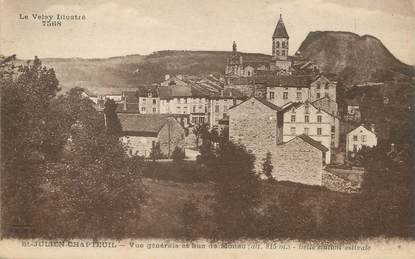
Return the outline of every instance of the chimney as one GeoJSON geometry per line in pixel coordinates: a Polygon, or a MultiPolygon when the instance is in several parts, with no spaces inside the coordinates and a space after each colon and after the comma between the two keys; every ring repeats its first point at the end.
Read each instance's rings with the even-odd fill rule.
{"type": "Polygon", "coordinates": [[[127,109],[127,103],[126,98],[124,98],[123,105],[123,110],[126,111],[127,109]]]}
{"type": "Polygon", "coordinates": [[[165,80],[169,80],[170,79],[170,75],[168,74],[165,75],[165,80]]]}

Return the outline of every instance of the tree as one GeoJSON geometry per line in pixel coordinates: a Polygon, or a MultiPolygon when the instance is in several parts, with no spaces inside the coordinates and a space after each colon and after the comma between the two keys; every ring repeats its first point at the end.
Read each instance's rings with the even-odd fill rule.
{"type": "Polygon", "coordinates": [[[259,201],[259,189],[260,185],[259,180],[254,171],[254,162],[255,158],[252,154],[248,153],[244,147],[234,144],[230,142],[219,150],[218,156],[215,160],[215,166],[214,170],[215,174],[214,180],[215,184],[215,203],[213,206],[214,216],[214,220],[217,226],[219,237],[227,239],[249,237],[254,232],[255,213],[255,209],[259,201]]]}
{"type": "Polygon", "coordinates": [[[2,229],[10,225],[32,224],[33,218],[33,211],[36,207],[36,201],[39,190],[38,178],[40,167],[48,158],[45,150],[53,133],[48,126],[48,120],[51,101],[56,95],[59,90],[54,70],[43,67],[41,62],[37,57],[23,65],[17,67],[13,65],[15,55],[2,60],[0,68],[1,108],[1,144],[2,202],[3,208],[2,223],[2,229]]]}
{"type": "Polygon", "coordinates": [[[268,178],[266,179],[272,180],[274,179],[272,175],[273,167],[271,159],[272,154],[269,152],[267,152],[266,156],[263,161],[263,174],[268,178]]]}
{"type": "Polygon", "coordinates": [[[197,161],[202,164],[203,164],[209,168],[213,168],[213,164],[215,160],[216,157],[213,144],[212,143],[211,136],[207,125],[205,123],[201,129],[201,134],[202,144],[200,147],[199,152],[200,150],[200,154],[197,158],[197,161]]]}
{"type": "Polygon", "coordinates": [[[121,124],[118,117],[116,112],[117,106],[117,105],[114,100],[110,99],[108,99],[105,103],[104,112],[105,116],[105,120],[107,131],[111,134],[117,135],[121,133],[122,127],[121,129],[121,124]]]}
{"type": "Polygon", "coordinates": [[[203,125],[202,124],[198,124],[194,126],[192,131],[196,138],[196,148],[199,148],[199,143],[203,127],[203,125]]]}
{"type": "Polygon", "coordinates": [[[185,156],[185,151],[184,151],[180,148],[179,147],[175,147],[174,151],[172,153],[172,158],[174,162],[178,162],[184,160],[185,156]]]}

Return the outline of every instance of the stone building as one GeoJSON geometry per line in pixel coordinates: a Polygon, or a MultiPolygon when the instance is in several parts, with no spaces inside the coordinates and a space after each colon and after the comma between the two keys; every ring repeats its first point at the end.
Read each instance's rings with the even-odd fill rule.
{"type": "Polygon", "coordinates": [[[231,141],[244,145],[248,151],[252,152],[256,157],[255,167],[258,172],[261,168],[262,159],[264,159],[267,152],[271,152],[277,144],[282,142],[282,118],[280,112],[281,109],[275,105],[264,100],[252,97],[247,100],[233,107],[228,110],[229,120],[229,136],[231,141]]]}
{"type": "Polygon", "coordinates": [[[118,115],[122,128],[122,134],[121,141],[128,145],[130,155],[138,155],[146,157],[149,157],[153,146],[157,144],[159,145],[163,155],[169,158],[176,147],[183,149],[184,146],[185,132],[182,126],[174,118],[169,115],[153,114],[134,114],[122,113],[118,115]]]}
{"type": "Polygon", "coordinates": [[[209,110],[209,123],[210,127],[216,127],[220,125],[220,124],[225,125],[228,118],[227,113],[230,108],[241,103],[245,98],[243,94],[237,90],[231,88],[223,89],[219,95],[211,96],[209,99],[210,104],[209,105],[210,109],[209,110]]]}
{"type": "Polygon", "coordinates": [[[293,103],[284,107],[282,111],[283,115],[283,141],[287,142],[296,137],[303,134],[308,136],[324,145],[328,149],[325,162],[326,164],[330,164],[331,158],[331,150],[334,146],[335,148],[336,122],[338,126],[338,119],[321,109],[317,108],[309,102],[303,103],[293,103]]]}
{"type": "Polygon", "coordinates": [[[363,146],[372,147],[376,146],[377,144],[377,137],[375,133],[374,132],[374,128],[370,130],[361,125],[353,130],[347,134],[346,141],[346,150],[349,152],[358,152],[363,146]]]}
{"type": "Polygon", "coordinates": [[[325,158],[328,151],[328,149],[319,142],[314,140],[306,135],[300,135],[287,142],[279,145],[276,145],[272,151],[271,161],[274,166],[272,174],[275,179],[279,181],[288,181],[311,185],[323,185],[323,171],[325,158]]]}
{"type": "Polygon", "coordinates": [[[279,76],[267,79],[266,84],[266,100],[278,106],[283,106],[288,103],[293,102],[303,102],[309,99],[310,89],[311,77],[306,75],[301,76],[288,75],[284,76],[279,76]]]}
{"type": "Polygon", "coordinates": [[[271,70],[276,70],[280,69],[285,70],[289,70],[292,64],[291,59],[289,56],[289,36],[286,29],[281,14],[274,31],[272,38],[272,55],[271,70]]]}
{"type": "Polygon", "coordinates": [[[146,91],[138,93],[139,105],[139,110],[141,114],[159,114],[160,112],[160,99],[158,96],[157,91],[149,89],[146,91]]]}
{"type": "Polygon", "coordinates": [[[232,50],[232,54],[228,57],[225,71],[225,75],[230,76],[241,76],[244,74],[243,67],[243,58],[241,54],[237,51],[237,46],[235,40],[233,43],[232,50]]]}
{"type": "Polygon", "coordinates": [[[209,109],[209,100],[208,96],[197,91],[190,86],[170,85],[159,88],[160,107],[160,114],[184,114],[190,116],[190,122],[196,124],[200,124],[207,123],[209,119],[208,113],[209,109]]]}
{"type": "Polygon", "coordinates": [[[337,81],[335,81],[332,77],[330,81],[327,75],[321,74],[311,83],[310,88],[310,101],[314,101],[324,97],[326,97],[335,102],[336,102],[336,95],[337,81]]]}

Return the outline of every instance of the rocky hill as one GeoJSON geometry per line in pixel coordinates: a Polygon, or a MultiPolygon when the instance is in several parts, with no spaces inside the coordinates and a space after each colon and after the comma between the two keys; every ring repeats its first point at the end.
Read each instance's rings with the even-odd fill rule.
{"type": "Polygon", "coordinates": [[[325,72],[338,74],[341,79],[347,83],[355,83],[371,81],[379,81],[390,80],[397,77],[412,75],[413,71],[412,67],[401,62],[385,47],[379,39],[369,35],[360,36],[356,34],[348,32],[318,31],[310,32],[306,38],[302,43],[298,50],[304,58],[313,60],[325,72]]]}

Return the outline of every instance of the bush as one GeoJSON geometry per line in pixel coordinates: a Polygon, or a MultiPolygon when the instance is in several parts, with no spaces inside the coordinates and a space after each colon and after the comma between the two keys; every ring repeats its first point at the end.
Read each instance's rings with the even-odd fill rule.
{"type": "Polygon", "coordinates": [[[178,147],[176,147],[172,153],[172,156],[171,156],[173,160],[174,161],[176,162],[184,160],[185,156],[185,151],[178,147]]]}

